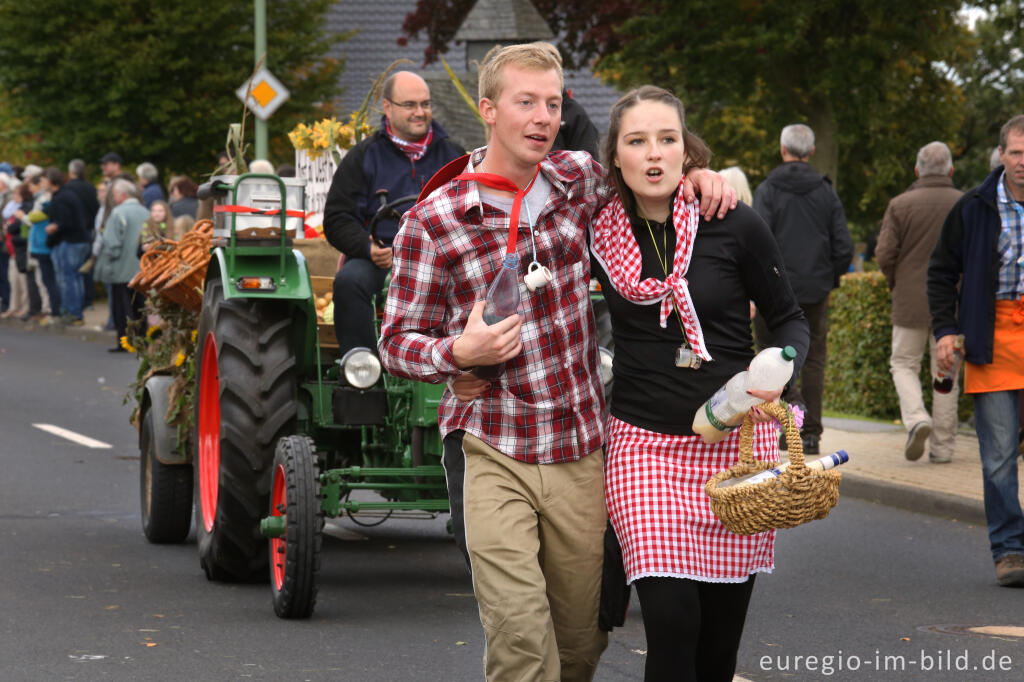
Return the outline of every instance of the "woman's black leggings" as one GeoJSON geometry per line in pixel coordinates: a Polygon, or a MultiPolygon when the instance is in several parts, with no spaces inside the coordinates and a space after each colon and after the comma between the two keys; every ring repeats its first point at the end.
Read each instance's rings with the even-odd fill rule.
{"type": "Polygon", "coordinates": [[[751,575],[744,583],[713,583],[677,578],[652,577],[639,579],[635,583],[640,601],[648,646],[644,682],[731,682],[735,671],[736,658],[755,577],[751,575]]]}

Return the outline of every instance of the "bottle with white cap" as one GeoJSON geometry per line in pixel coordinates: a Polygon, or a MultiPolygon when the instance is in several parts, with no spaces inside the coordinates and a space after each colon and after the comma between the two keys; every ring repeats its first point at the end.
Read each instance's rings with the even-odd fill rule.
{"type": "Polygon", "coordinates": [[[750,408],[762,402],[762,399],[749,395],[748,390],[780,391],[792,377],[796,352],[792,346],[766,348],[756,355],[746,370],[736,374],[701,406],[694,415],[692,430],[703,438],[705,443],[713,443],[721,441],[735,428],[741,424],[744,417],[750,408]]]}

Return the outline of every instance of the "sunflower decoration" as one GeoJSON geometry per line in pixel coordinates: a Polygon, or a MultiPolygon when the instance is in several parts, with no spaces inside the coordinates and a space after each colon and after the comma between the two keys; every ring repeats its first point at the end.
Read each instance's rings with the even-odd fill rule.
{"type": "Polygon", "coordinates": [[[309,125],[302,123],[298,124],[288,135],[295,149],[307,152],[311,158],[316,159],[327,151],[344,150],[349,149],[374,131],[356,111],[351,115],[349,123],[343,123],[334,117],[326,118],[309,125]]]}

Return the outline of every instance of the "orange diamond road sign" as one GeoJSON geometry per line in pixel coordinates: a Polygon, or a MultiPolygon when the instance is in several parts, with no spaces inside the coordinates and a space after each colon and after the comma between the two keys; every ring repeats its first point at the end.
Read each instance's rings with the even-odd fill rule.
{"type": "Polygon", "coordinates": [[[239,99],[248,105],[253,114],[262,120],[269,118],[290,96],[289,91],[267,68],[263,67],[251,78],[251,89],[247,94],[246,90],[250,85],[249,79],[243,83],[236,92],[239,99]]]}

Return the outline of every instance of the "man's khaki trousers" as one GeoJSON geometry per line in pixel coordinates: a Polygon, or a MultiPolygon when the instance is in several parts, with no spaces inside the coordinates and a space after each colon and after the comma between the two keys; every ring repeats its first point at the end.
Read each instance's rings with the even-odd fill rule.
{"type": "Polygon", "coordinates": [[[526,464],[502,454],[467,432],[462,442],[465,456],[465,527],[475,592],[486,637],[485,664],[486,679],[492,682],[588,681],[593,677],[599,658],[607,644],[607,634],[597,627],[606,516],[603,488],[603,453],[599,450],[575,462],[539,465],[526,464]]]}

